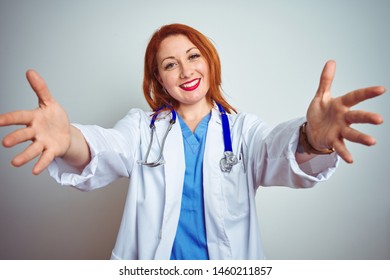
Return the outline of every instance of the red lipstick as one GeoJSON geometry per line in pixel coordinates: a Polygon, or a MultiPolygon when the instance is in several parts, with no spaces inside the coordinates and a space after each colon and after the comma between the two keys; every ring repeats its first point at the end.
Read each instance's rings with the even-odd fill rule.
{"type": "Polygon", "coordinates": [[[200,84],[201,79],[199,78],[195,79],[194,79],[190,81],[180,85],[180,88],[186,91],[192,91],[196,89],[200,84]]]}

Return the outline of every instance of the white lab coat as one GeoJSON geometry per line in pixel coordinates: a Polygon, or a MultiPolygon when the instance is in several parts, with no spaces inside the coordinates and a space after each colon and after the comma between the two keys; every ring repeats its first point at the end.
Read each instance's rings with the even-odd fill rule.
{"type": "MultiPolygon", "coordinates": [[[[208,251],[211,259],[261,259],[265,258],[260,238],[258,219],[256,212],[255,194],[258,187],[281,185],[293,187],[311,187],[317,182],[325,180],[333,173],[339,158],[335,155],[318,156],[299,167],[294,156],[297,144],[299,127],[304,121],[303,117],[279,125],[272,129],[255,116],[247,114],[228,115],[231,129],[233,150],[240,160],[230,173],[222,173],[218,164],[224,153],[222,125],[218,110],[214,107],[208,128],[204,156],[203,173],[205,220],[208,251]]],[[[111,129],[106,129],[96,126],[86,126],[76,125],[83,133],[91,149],[92,160],[80,175],[60,159],[56,159],[49,167],[49,173],[63,185],[72,185],[82,190],[87,191],[102,187],[119,177],[130,177],[130,183],[121,224],[114,249],[112,253],[112,259],[169,259],[179,219],[185,166],[183,142],[180,126],[178,122],[172,127],[165,144],[164,155],[165,165],[152,168],[136,164],[145,156],[150,139],[150,114],[138,109],[133,109],[111,129]]],[[[150,161],[156,159],[162,139],[171,117],[170,113],[166,113],[163,117],[155,123],[159,142],[155,138],[149,158],[150,161]]]]}

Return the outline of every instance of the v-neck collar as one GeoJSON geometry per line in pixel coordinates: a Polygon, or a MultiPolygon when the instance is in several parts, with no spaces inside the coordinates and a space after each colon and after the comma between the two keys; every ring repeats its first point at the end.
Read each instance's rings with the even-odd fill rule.
{"type": "Polygon", "coordinates": [[[193,133],[189,128],[183,119],[178,115],[178,117],[180,124],[183,136],[183,138],[190,146],[194,153],[195,152],[197,151],[203,139],[206,134],[209,121],[211,117],[211,112],[204,117],[198,125],[193,133]]]}

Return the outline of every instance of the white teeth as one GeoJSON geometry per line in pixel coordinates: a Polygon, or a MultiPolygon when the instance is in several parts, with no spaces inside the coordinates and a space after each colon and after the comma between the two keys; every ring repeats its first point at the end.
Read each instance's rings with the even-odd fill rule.
{"type": "Polygon", "coordinates": [[[199,81],[199,79],[195,80],[193,82],[181,85],[183,86],[181,87],[188,88],[195,86],[199,81]]]}

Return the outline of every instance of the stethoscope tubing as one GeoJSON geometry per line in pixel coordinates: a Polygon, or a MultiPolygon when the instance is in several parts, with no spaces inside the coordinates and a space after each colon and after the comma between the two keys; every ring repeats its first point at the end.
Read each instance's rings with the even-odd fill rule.
{"type": "Polygon", "coordinates": [[[167,129],[163,137],[163,139],[161,144],[160,153],[158,157],[155,161],[151,162],[147,162],[151,149],[151,147],[153,143],[154,134],[156,134],[155,121],[156,120],[158,111],[155,112],[154,116],[153,116],[150,124],[151,132],[151,139],[148,146],[147,152],[145,156],[145,160],[138,161],[139,164],[151,167],[155,167],[161,165],[165,163],[164,160],[162,160],[165,143],[169,132],[176,121],[176,112],[172,108],[171,112],[172,116],[167,129]]]}
{"type": "MultiPolygon", "coordinates": [[[[224,157],[220,161],[220,167],[222,172],[230,172],[233,166],[238,162],[237,158],[233,153],[231,136],[230,131],[230,126],[227,114],[224,108],[218,103],[216,103],[220,112],[222,122],[222,126],[224,143],[224,157]]],[[[176,121],[176,112],[172,107],[171,112],[172,116],[168,127],[164,134],[161,146],[159,155],[155,161],[151,162],[147,161],[150,153],[153,142],[154,136],[156,133],[155,123],[158,113],[161,109],[165,108],[165,106],[156,111],[153,116],[150,125],[151,133],[150,142],[148,146],[147,152],[144,160],[137,161],[138,164],[150,167],[155,167],[164,164],[163,155],[164,148],[167,136],[176,121]]]]}

